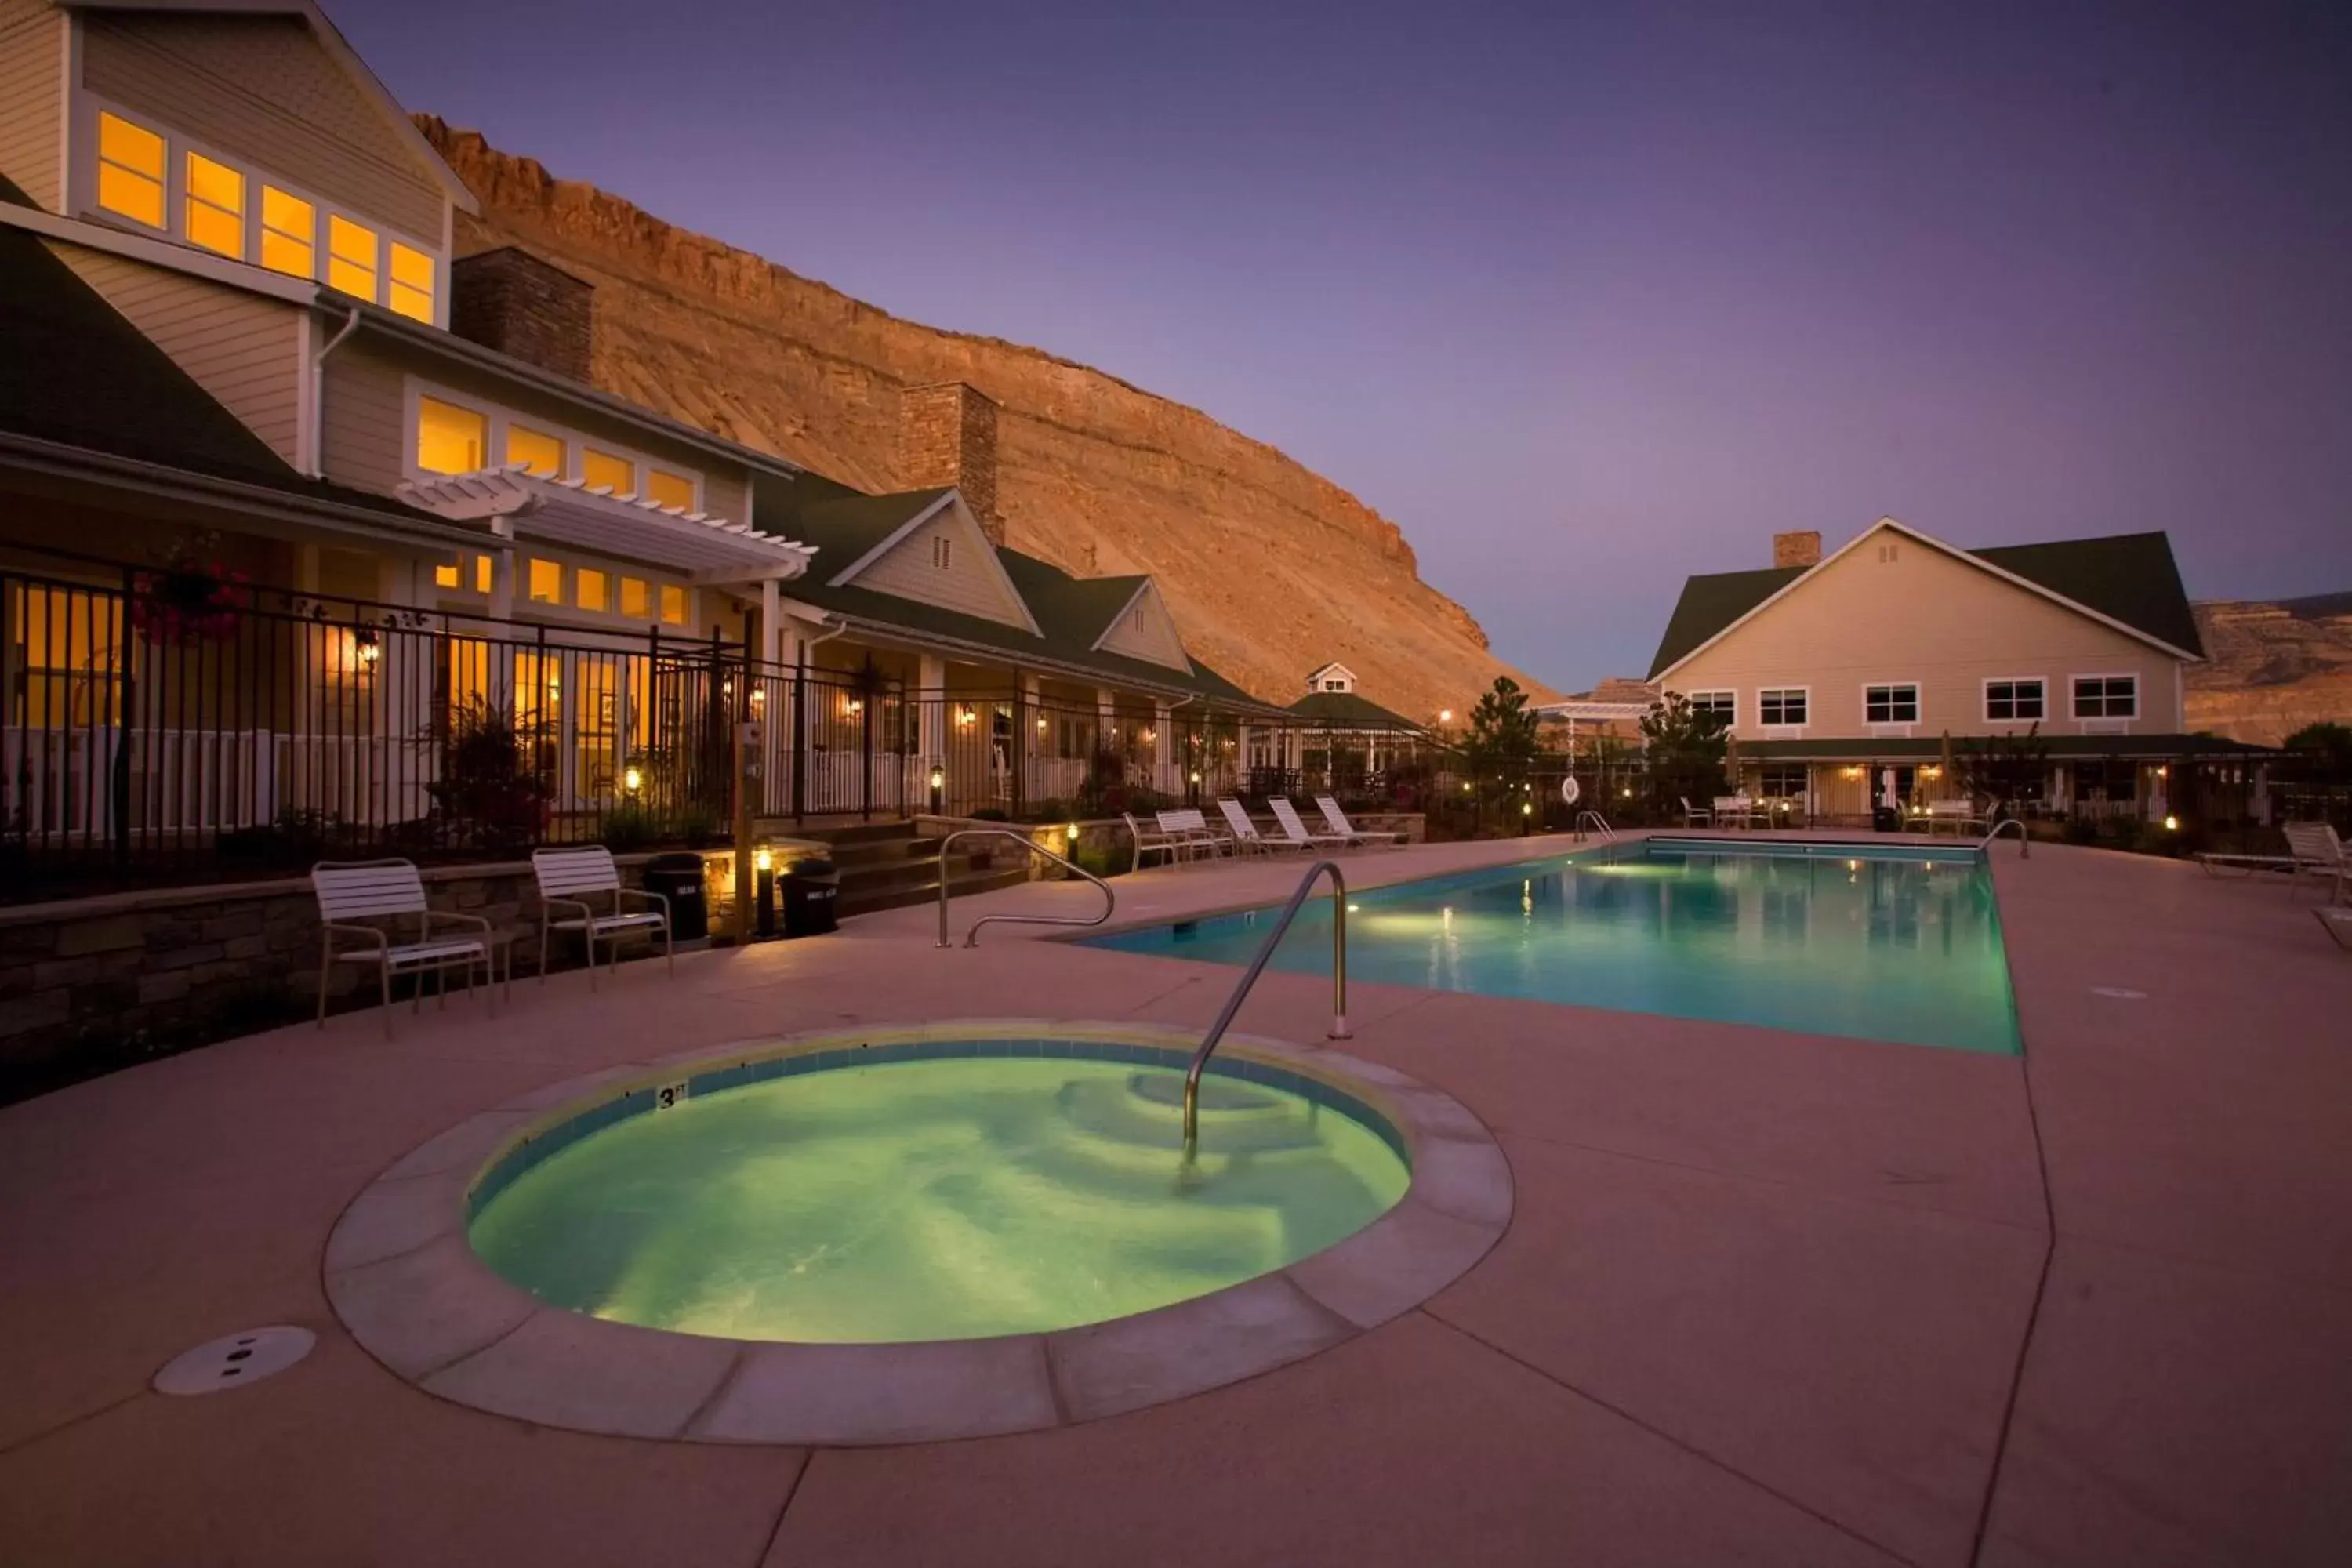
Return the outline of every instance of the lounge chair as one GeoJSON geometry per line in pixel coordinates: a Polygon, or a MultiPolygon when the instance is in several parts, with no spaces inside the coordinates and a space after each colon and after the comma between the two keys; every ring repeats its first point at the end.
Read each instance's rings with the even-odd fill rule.
{"type": "Polygon", "coordinates": [[[600,941],[607,945],[611,967],[617,969],[619,940],[634,931],[658,931],[664,941],[670,976],[675,978],[675,946],[668,899],[663,894],[623,887],[609,848],[599,845],[534,850],[531,859],[542,904],[540,982],[544,984],[549,966],[549,945],[553,931],[581,931],[586,943],[591,988],[596,985],[596,946],[600,941]],[[608,899],[610,912],[599,912],[591,901],[602,895],[608,899]],[[625,906],[631,900],[646,906],[633,911],[625,906]],[[577,910],[576,916],[556,917],[559,910],[577,910]]]}
{"type": "Polygon", "coordinates": [[[1990,822],[1977,811],[1971,800],[1955,798],[1933,801],[1927,804],[1924,819],[1926,830],[1932,837],[1939,826],[1950,826],[1957,831],[1983,831],[1989,828],[1990,822]]]}
{"type": "Polygon", "coordinates": [[[2291,886],[2299,887],[2305,874],[2309,873],[2331,881],[2331,900],[2340,900],[2352,875],[2352,862],[2346,847],[2329,823],[2289,823],[2283,828],[2295,863],[2291,886]]]}
{"type": "Polygon", "coordinates": [[[1190,847],[1181,837],[1169,833],[1157,826],[1146,827],[1131,814],[1122,813],[1122,817],[1131,836],[1134,846],[1133,869],[1141,870],[1149,855],[1160,855],[1169,866],[1191,853],[1190,847]]]}
{"type": "Polygon", "coordinates": [[[1677,797],[1685,818],[1685,825],[1686,828],[1701,826],[1713,826],[1713,814],[1708,808],[1694,807],[1687,796],[1677,797]]]}
{"type": "Polygon", "coordinates": [[[1287,797],[1275,795],[1268,798],[1268,805],[1289,843],[1302,848],[1312,848],[1320,847],[1347,847],[1353,840],[1329,833],[1317,834],[1308,829],[1287,797]]]}
{"type": "Polygon", "coordinates": [[[1316,804],[1323,817],[1326,827],[1329,832],[1344,837],[1351,843],[1367,844],[1384,840],[1401,847],[1409,841],[1409,835],[1401,831],[1386,830],[1360,831],[1354,828],[1333,796],[1316,796],[1316,804]]]}
{"type": "Polygon", "coordinates": [[[1276,849],[1290,849],[1299,847],[1286,840],[1273,840],[1262,836],[1237,799],[1220,798],[1218,805],[1230,829],[1237,850],[1255,853],[1269,853],[1276,849]]]}
{"type": "Polygon", "coordinates": [[[2352,951],[2352,908],[2328,907],[2313,910],[2322,926],[2340,947],[2352,951]]]}
{"type": "Polygon", "coordinates": [[[1752,797],[1741,794],[1714,798],[1711,815],[1712,819],[1717,826],[1737,825],[1744,828],[1753,827],[1755,822],[1756,804],[1752,797]]]}
{"type": "Polygon", "coordinates": [[[1196,807],[1158,812],[1157,820],[1162,833],[1179,838],[1194,855],[1216,856],[1232,852],[1234,846],[1230,838],[1211,829],[1202,811],[1196,807]]]}
{"type": "Polygon", "coordinates": [[[321,924],[318,1026],[325,1027],[331,970],[338,963],[373,964],[379,968],[383,1033],[391,1037],[392,977],[400,973],[417,976],[411,1011],[421,1005],[424,973],[436,973],[444,1005],[447,972],[463,970],[470,994],[474,970],[479,965],[486,983],[493,977],[491,927],[487,918],[430,910],[417,868],[408,860],[396,858],[360,862],[320,862],[311,873],[321,924]],[[396,927],[411,915],[415,919],[414,941],[395,942],[396,927]],[[337,934],[361,939],[359,945],[336,946],[337,934]],[[459,929],[436,936],[436,923],[459,929]],[[362,922],[383,920],[393,930],[362,922]]]}

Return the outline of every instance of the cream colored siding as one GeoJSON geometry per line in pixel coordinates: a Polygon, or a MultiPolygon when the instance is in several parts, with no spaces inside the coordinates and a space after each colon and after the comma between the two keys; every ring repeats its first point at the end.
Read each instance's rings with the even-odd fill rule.
{"type": "MultiPolygon", "coordinates": [[[[330,354],[323,366],[320,435],[321,468],[325,478],[357,489],[392,495],[406,477],[404,379],[399,365],[349,341],[330,354]]],[[[320,331],[331,336],[336,327],[322,321],[320,331]]]]}
{"type": "Polygon", "coordinates": [[[1102,651],[1118,654],[1180,670],[1190,668],[1181,638],[1154,585],[1147,584],[1135,601],[1100,639],[1102,651]]]}
{"type": "Polygon", "coordinates": [[[263,169],[436,247],[444,234],[444,188],[419,164],[413,148],[295,16],[144,14],[91,14],[83,17],[82,82],[87,90],[263,169]]]}
{"type": "Polygon", "coordinates": [[[737,521],[751,521],[757,524],[756,517],[750,517],[750,489],[746,471],[734,468],[701,468],[703,479],[701,508],[707,514],[737,521]]]}
{"type": "Polygon", "coordinates": [[[62,137],[67,17],[42,0],[0,0],[0,173],[39,205],[55,212],[62,207],[59,180],[62,137]]]}
{"type": "Polygon", "coordinates": [[[132,260],[68,245],[52,247],[62,259],[215,399],[289,463],[297,462],[300,383],[299,310],[297,307],[132,260]]]}
{"type": "Polygon", "coordinates": [[[1025,626],[1022,605],[986,554],[987,540],[951,504],[859,573],[853,582],[859,587],[893,595],[1007,625],[1025,626]],[[950,552],[947,567],[935,564],[935,541],[948,541],[950,552]]]}
{"type": "Polygon", "coordinates": [[[2179,732],[2181,724],[2174,658],[2137,640],[1993,574],[1904,536],[1865,540],[1664,678],[1675,691],[1729,689],[1738,692],[1738,733],[1757,736],[1757,693],[1765,688],[1811,688],[1807,738],[1865,737],[1864,687],[1914,682],[1919,687],[1920,715],[1913,734],[1984,734],[2023,729],[2024,723],[1984,719],[1984,681],[2039,677],[2045,682],[2044,734],[2080,734],[2069,703],[2072,677],[2135,673],[2139,679],[2138,715],[2128,726],[2137,734],[2179,732]],[[1893,545],[1893,560],[1881,560],[1882,545],[1893,545]]]}

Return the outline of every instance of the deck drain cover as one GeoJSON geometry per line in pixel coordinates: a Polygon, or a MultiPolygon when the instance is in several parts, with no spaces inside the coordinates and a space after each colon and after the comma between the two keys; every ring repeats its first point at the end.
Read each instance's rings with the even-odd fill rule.
{"type": "Polygon", "coordinates": [[[152,1379],[153,1389],[165,1394],[186,1395],[208,1394],[247,1385],[290,1367],[307,1356],[315,1344],[315,1335],[306,1328],[270,1325],[219,1339],[189,1350],[164,1365],[152,1379]]]}
{"type": "Polygon", "coordinates": [[[2148,994],[2140,990],[2117,986],[2095,986],[2090,988],[2094,994],[2108,999],[2135,1001],[2147,999],[2148,994]]]}

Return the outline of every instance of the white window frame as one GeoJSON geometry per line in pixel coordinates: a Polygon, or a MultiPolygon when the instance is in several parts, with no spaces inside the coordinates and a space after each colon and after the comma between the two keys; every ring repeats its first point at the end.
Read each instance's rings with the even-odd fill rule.
{"type": "Polygon", "coordinates": [[[1769,732],[1784,732],[1802,730],[1811,723],[1811,686],[1780,686],[1771,688],[1759,688],[1757,692],[1758,723],[1759,730],[1769,732]],[[1764,705],[1768,696],[1780,698],[1785,707],[1785,700],[1792,694],[1801,700],[1804,716],[1795,721],[1777,721],[1766,717],[1764,705]]]}
{"type": "Polygon", "coordinates": [[[447,330],[449,260],[446,246],[424,239],[173,127],[154,116],[88,90],[76,89],[69,211],[77,216],[163,239],[217,262],[247,266],[278,279],[289,276],[260,266],[261,187],[268,184],[310,204],[313,209],[312,283],[326,287],[330,214],[363,226],[377,236],[377,293],[369,302],[389,311],[390,245],[395,240],[432,258],[434,272],[434,327],[447,330]],[[164,145],[164,226],[159,229],[97,205],[99,114],[108,112],[163,139],[164,145]],[[190,241],[185,236],[186,155],[192,152],[238,173],[247,182],[243,257],[231,258],[190,241]]]}
{"type": "Polygon", "coordinates": [[[1901,729],[1906,731],[1926,721],[1921,683],[1916,679],[1874,680],[1864,683],[1862,689],[1862,712],[1864,724],[1875,731],[1901,729]],[[1896,691],[1906,689],[1911,692],[1913,714],[1909,719],[1873,719],[1870,715],[1870,693],[1875,689],[1896,691]]]}
{"type": "MultiPolygon", "coordinates": [[[[2143,708],[2141,678],[2137,671],[2095,672],[2071,673],[2067,678],[2069,719],[2078,723],[2108,725],[2135,723],[2140,719],[2143,708]],[[2129,681],[2132,690],[2132,711],[2128,714],[2085,714],[2080,711],[2076,683],[2083,680],[2129,681]]],[[[2103,710],[2107,699],[2103,691],[2102,700],[2103,710]]]]}
{"type": "MultiPolygon", "coordinates": [[[[672,634],[694,624],[696,585],[684,571],[596,555],[533,540],[512,541],[515,617],[594,630],[624,630],[633,637],[654,626],[672,634]],[[530,598],[529,564],[535,558],[558,565],[562,573],[558,600],[549,603],[530,598]],[[579,572],[583,569],[602,573],[607,580],[608,610],[583,609],[577,603],[579,572]],[[643,616],[627,616],[622,609],[621,580],[625,577],[644,582],[648,589],[647,614],[643,616]],[[675,587],[688,594],[686,622],[665,622],[659,617],[663,588],[675,587]]],[[[482,605],[493,595],[475,589],[468,570],[475,555],[494,555],[506,542],[486,539],[483,548],[459,551],[460,584],[455,588],[440,585],[429,573],[447,563],[436,554],[428,568],[424,585],[439,602],[482,605]]]]}
{"type": "Polygon", "coordinates": [[[1725,720],[1725,731],[1736,729],[1738,722],[1738,693],[1737,689],[1704,689],[1683,693],[1694,710],[1715,711],[1711,699],[1727,699],[1730,711],[1725,720]]]}
{"type": "Polygon", "coordinates": [[[2051,717],[2047,678],[2042,676],[2005,676],[1985,678],[1981,683],[1980,711],[1986,723],[2047,723],[2051,717]],[[1994,716],[1990,710],[1990,688],[1995,685],[2006,685],[2014,688],[2029,684],[2039,688],[2041,713],[2029,719],[2013,715],[2005,718],[1994,716]]]}
{"type": "Polygon", "coordinates": [[[651,455],[628,444],[585,434],[562,421],[515,411],[475,395],[460,392],[418,376],[408,375],[404,386],[402,472],[413,483],[431,483],[448,477],[422,469],[416,463],[416,446],[421,416],[420,399],[427,397],[478,415],[486,419],[487,457],[494,468],[502,468],[509,424],[520,424],[533,431],[562,440],[565,445],[565,472],[557,477],[570,483],[582,478],[583,444],[635,465],[642,496],[646,470],[655,467],[690,480],[695,503],[687,509],[690,513],[704,510],[707,475],[698,467],[651,455]]]}

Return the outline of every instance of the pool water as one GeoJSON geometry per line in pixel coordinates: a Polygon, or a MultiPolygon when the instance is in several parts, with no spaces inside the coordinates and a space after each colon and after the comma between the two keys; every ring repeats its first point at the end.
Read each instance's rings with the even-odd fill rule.
{"type": "MultiPolygon", "coordinates": [[[[1765,848],[1649,841],[1359,892],[1349,900],[1348,968],[1353,979],[1997,1053],[2019,1051],[2014,1007],[1989,868],[1976,851],[1790,844],[1765,848]]],[[[1246,963],[1278,912],[1268,909],[1091,939],[1090,946],[1229,964],[1246,963]]],[[[1328,900],[1317,899],[1302,912],[1272,960],[1273,968],[1322,973],[1331,962],[1328,900]]]]}
{"type": "Polygon", "coordinates": [[[1277,1087],[1215,1073],[1202,1079],[1200,1152],[1189,1167],[1181,1156],[1181,1072],[1122,1061],[988,1056],[932,1058],[809,1071],[712,1093],[600,1128],[522,1170],[478,1208],[470,1241],[496,1271],[553,1303],[627,1323],[730,1338],[828,1342],[928,1341],[1041,1331],[1097,1321],[1189,1299],[1277,1269],[1353,1234],[1402,1198],[1410,1171],[1392,1144],[1351,1114],[1277,1087]]]}

